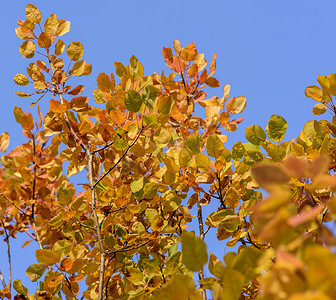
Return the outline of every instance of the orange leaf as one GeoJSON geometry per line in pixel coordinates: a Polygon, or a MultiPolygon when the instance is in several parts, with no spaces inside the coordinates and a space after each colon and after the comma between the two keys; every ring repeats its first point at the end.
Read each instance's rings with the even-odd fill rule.
{"type": "Polygon", "coordinates": [[[64,113],[68,110],[67,109],[66,105],[62,104],[59,101],[52,99],[50,101],[50,109],[52,112],[59,113],[64,113]]]}
{"type": "Polygon", "coordinates": [[[121,125],[125,123],[125,115],[119,112],[111,110],[110,112],[110,116],[113,122],[117,125],[121,125]]]}

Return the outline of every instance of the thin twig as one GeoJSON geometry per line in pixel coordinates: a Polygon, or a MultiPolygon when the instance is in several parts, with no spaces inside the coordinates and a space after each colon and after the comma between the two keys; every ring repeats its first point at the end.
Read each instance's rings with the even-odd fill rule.
{"type": "Polygon", "coordinates": [[[0,269],[0,279],[2,284],[5,289],[7,285],[6,284],[2,273],[0,269]]]}
{"type": "Polygon", "coordinates": [[[1,195],[10,203],[22,213],[26,216],[30,218],[30,215],[28,214],[20,208],[12,201],[6,197],[7,196],[1,195]]]}
{"type": "Polygon", "coordinates": [[[129,149],[136,143],[139,138],[145,127],[143,125],[142,127],[138,134],[136,138],[126,149],[122,155],[114,165],[98,180],[97,181],[94,185],[94,187],[98,185],[100,181],[104,179],[113,169],[117,167],[117,166],[126,155],[129,149]]]}
{"type": "Polygon", "coordinates": [[[221,186],[221,182],[219,174],[216,171],[216,177],[218,181],[219,189],[218,193],[219,192],[220,201],[223,208],[225,208],[225,203],[223,197],[221,186]]]}
{"type": "Polygon", "coordinates": [[[111,142],[103,147],[95,150],[91,152],[95,153],[94,154],[100,151],[104,150],[112,145],[113,145],[114,141],[111,142]]]}
{"type": "Polygon", "coordinates": [[[94,230],[95,232],[95,228],[91,226],[87,225],[83,223],[76,217],[74,217],[79,224],[81,226],[87,228],[91,230],[94,230]]]}
{"type": "Polygon", "coordinates": [[[132,246],[128,246],[118,249],[107,251],[105,252],[107,256],[108,255],[116,253],[129,251],[137,249],[147,244],[150,240],[147,241],[142,243],[138,245],[132,246]]]}

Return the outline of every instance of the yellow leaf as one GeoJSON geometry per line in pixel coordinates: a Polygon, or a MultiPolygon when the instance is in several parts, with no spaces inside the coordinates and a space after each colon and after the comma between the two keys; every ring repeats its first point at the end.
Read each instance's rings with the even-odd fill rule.
{"type": "Polygon", "coordinates": [[[22,43],[19,49],[20,54],[25,58],[32,58],[34,56],[35,52],[35,43],[33,41],[29,40],[22,43]]]}
{"type": "Polygon", "coordinates": [[[41,23],[42,19],[42,15],[39,9],[35,6],[31,4],[28,4],[26,7],[26,15],[27,19],[30,19],[34,21],[34,23],[38,24],[41,23]]]}
{"type": "Polygon", "coordinates": [[[78,41],[76,41],[69,44],[66,50],[66,52],[70,59],[74,61],[77,61],[81,59],[84,53],[84,50],[83,45],[78,41]]]}
{"type": "Polygon", "coordinates": [[[14,81],[17,85],[24,86],[28,84],[29,82],[28,78],[23,74],[17,74],[16,76],[15,74],[14,81]]]}
{"type": "Polygon", "coordinates": [[[63,52],[65,48],[65,44],[64,44],[63,40],[59,39],[55,45],[55,55],[61,55],[63,52]]]}

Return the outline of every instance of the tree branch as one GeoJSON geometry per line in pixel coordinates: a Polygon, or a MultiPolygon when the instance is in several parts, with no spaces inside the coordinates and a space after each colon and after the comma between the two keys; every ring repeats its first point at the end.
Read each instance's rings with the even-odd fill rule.
{"type": "Polygon", "coordinates": [[[94,184],[94,187],[99,184],[99,182],[105,178],[113,169],[117,167],[117,166],[126,155],[130,148],[136,143],[139,138],[145,127],[143,125],[140,131],[135,139],[126,149],[122,155],[114,165],[94,184]]]}
{"type": "Polygon", "coordinates": [[[7,285],[6,284],[2,273],[0,269],[0,279],[2,284],[5,289],[7,285]]]}
{"type": "Polygon", "coordinates": [[[108,255],[120,252],[124,252],[134,250],[140,248],[148,243],[149,243],[150,240],[147,241],[142,243],[138,245],[132,246],[127,246],[120,249],[112,250],[104,252],[107,254],[105,255],[108,255]]]}
{"type": "Polygon", "coordinates": [[[2,225],[4,229],[6,237],[7,250],[8,262],[9,282],[9,288],[11,292],[12,280],[12,276],[11,261],[11,257],[10,246],[9,239],[10,237],[6,228],[3,220],[1,220],[2,225]]]}
{"type": "Polygon", "coordinates": [[[95,187],[95,185],[93,181],[93,158],[94,154],[87,148],[86,149],[86,155],[88,159],[88,174],[90,186],[91,194],[91,207],[94,219],[95,226],[95,230],[97,235],[100,251],[100,268],[99,275],[98,294],[98,298],[99,300],[103,299],[103,294],[105,266],[105,258],[106,256],[104,248],[103,241],[101,234],[99,221],[96,208],[95,187]]]}
{"type": "MultiPolygon", "coordinates": [[[[197,213],[199,226],[200,236],[201,240],[204,240],[205,234],[204,235],[203,219],[202,212],[202,208],[200,204],[200,201],[197,201],[197,213]]],[[[203,268],[199,271],[198,272],[199,280],[204,280],[204,277],[203,268]]],[[[205,289],[202,289],[202,294],[203,300],[207,300],[206,292],[205,289]]]]}

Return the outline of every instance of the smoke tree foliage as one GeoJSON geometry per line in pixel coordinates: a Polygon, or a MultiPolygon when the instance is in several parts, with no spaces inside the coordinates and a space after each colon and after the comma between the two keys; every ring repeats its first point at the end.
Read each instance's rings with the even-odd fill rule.
{"type": "MultiPolygon", "coordinates": [[[[277,114],[271,117],[265,130],[257,125],[247,127],[245,134],[248,143],[237,142],[230,150],[224,147],[230,131],[236,130],[242,119],[239,115],[246,107],[246,97],[230,97],[230,85],[224,85],[218,97],[207,98],[204,89],[221,87],[219,81],[213,76],[216,69],[216,53],[209,64],[193,43],[184,47],[175,39],[173,49],[164,46],[162,53],[165,63],[172,71],[168,74],[161,72],[144,77],[144,68],[134,55],[127,66],[115,61],[115,73],[99,75],[92,99],[88,97],[83,85],[71,86],[72,77],[90,76],[92,65],[83,59],[84,47],[78,40],[65,45],[61,37],[70,30],[70,22],[59,19],[54,13],[44,20],[38,8],[28,3],[26,10],[26,20],[17,22],[16,35],[24,40],[19,49],[22,56],[28,59],[26,74],[17,74],[13,80],[26,91],[15,92],[20,97],[32,97],[34,114],[15,106],[14,115],[28,141],[1,157],[0,232],[3,238],[3,247],[8,248],[9,279],[0,274],[2,286],[0,298],[29,299],[205,299],[254,299],[327,300],[336,299],[336,275],[335,236],[331,228],[336,216],[336,180],[334,174],[336,166],[336,109],[332,101],[336,93],[336,74],[317,77],[319,85],[306,87],[306,96],[317,101],[312,111],[317,116],[329,111],[333,117],[328,120],[308,121],[296,139],[283,141],[287,126],[286,120],[277,114]],[[39,249],[31,254],[37,261],[26,269],[27,279],[38,283],[35,291],[29,291],[20,280],[11,277],[11,267],[10,242],[24,232],[31,243],[37,243],[39,249]],[[215,257],[206,245],[206,236],[209,230],[216,231],[217,247],[234,248],[222,257],[215,257]],[[80,172],[86,173],[87,178],[79,192],[68,178],[80,172]],[[37,101],[49,101],[49,111],[41,112],[37,101]],[[194,218],[200,227],[194,232],[187,229],[194,218]],[[196,105],[205,111],[206,118],[199,117],[195,112],[196,105]],[[215,209],[208,215],[203,214],[204,207],[210,204],[215,209]],[[267,196],[263,197],[260,188],[267,190],[267,196]],[[194,207],[197,213],[194,217],[189,211],[194,207]],[[79,292],[79,282],[86,290],[79,292]]],[[[5,153],[9,143],[8,132],[0,135],[0,150],[5,153]]]]}

